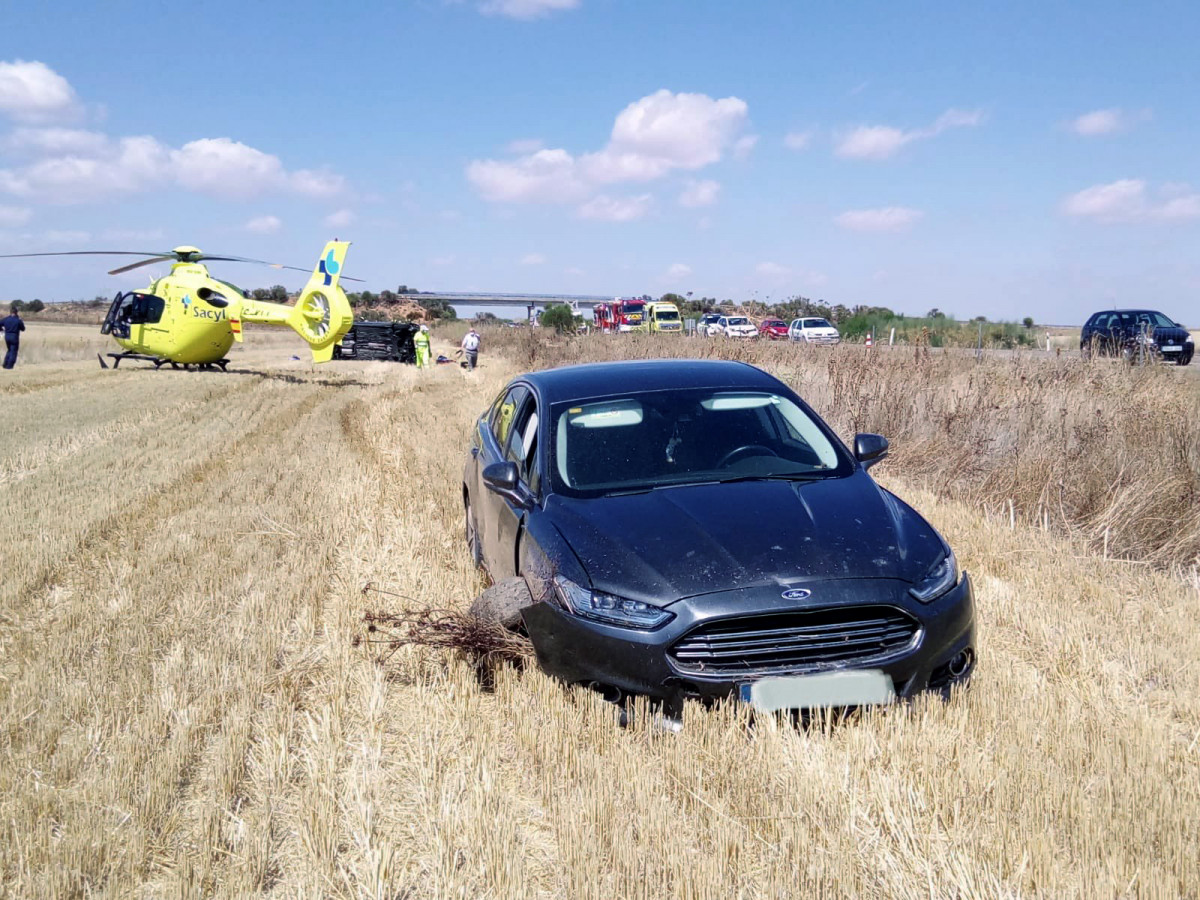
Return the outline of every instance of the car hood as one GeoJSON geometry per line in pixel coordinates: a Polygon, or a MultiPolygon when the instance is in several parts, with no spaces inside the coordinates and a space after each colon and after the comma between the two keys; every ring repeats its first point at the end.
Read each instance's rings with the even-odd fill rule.
{"type": "Polygon", "coordinates": [[[806,482],[767,481],[669,488],[625,496],[580,500],[552,494],[544,509],[586,571],[595,589],[664,606],[678,599],[740,587],[847,578],[891,578],[914,582],[923,577],[943,552],[943,543],[933,528],[904,503],[881,489],[860,469],[848,477],[806,482]]]}
{"type": "Polygon", "coordinates": [[[811,328],[803,329],[803,331],[806,335],[822,337],[827,336],[836,336],[840,333],[835,328],[825,327],[819,327],[817,328],[811,328]]]}

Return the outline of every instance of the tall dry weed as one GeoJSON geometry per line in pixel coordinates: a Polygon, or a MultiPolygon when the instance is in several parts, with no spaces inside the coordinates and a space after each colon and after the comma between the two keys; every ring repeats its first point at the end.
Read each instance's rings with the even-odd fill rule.
{"type": "Polygon", "coordinates": [[[1130,369],[1105,360],[1088,363],[1071,357],[975,355],[923,347],[867,350],[861,347],[814,348],[783,343],[737,342],[648,335],[594,335],[564,338],[525,329],[492,329],[484,339],[528,368],[632,358],[681,357],[734,359],[759,366],[786,381],[848,440],[861,431],[882,432],[893,445],[886,471],[987,511],[1071,534],[1103,554],[1184,567],[1200,562],[1200,392],[1188,374],[1171,367],[1130,369]]]}

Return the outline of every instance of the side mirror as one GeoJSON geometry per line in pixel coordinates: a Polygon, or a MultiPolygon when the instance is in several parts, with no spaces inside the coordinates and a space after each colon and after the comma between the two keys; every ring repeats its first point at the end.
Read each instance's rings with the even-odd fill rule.
{"type": "Polygon", "coordinates": [[[887,439],[881,435],[870,433],[858,433],[855,438],[854,447],[855,457],[866,470],[876,463],[882,461],[888,454],[889,445],[887,439]]]}
{"type": "Polygon", "coordinates": [[[524,507],[529,505],[529,498],[520,485],[518,467],[513,461],[491,463],[483,469],[482,479],[487,489],[509,500],[515,504],[524,507]]]}

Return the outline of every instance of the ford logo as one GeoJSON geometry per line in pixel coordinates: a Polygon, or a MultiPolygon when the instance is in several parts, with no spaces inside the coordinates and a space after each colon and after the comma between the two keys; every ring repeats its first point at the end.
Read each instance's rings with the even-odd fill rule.
{"type": "Polygon", "coordinates": [[[782,592],[781,597],[786,600],[795,600],[797,601],[806,599],[810,597],[812,592],[807,589],[800,588],[798,589],[790,589],[782,592]]]}

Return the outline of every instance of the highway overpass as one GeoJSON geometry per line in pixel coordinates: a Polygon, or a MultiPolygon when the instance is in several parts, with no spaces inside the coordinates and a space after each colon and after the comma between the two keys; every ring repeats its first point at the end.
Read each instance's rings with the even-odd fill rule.
{"type": "Polygon", "coordinates": [[[423,293],[402,295],[407,299],[423,302],[435,300],[448,302],[460,316],[470,316],[482,311],[493,311],[502,318],[512,318],[514,310],[523,310],[527,316],[535,309],[543,309],[550,305],[566,304],[588,319],[594,306],[598,303],[611,301],[613,296],[512,293],[451,292],[423,293]]]}

